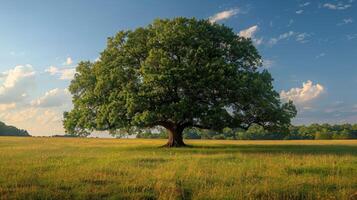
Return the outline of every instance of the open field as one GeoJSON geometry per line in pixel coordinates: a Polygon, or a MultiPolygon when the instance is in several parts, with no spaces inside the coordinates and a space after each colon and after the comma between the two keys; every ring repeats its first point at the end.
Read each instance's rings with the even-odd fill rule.
{"type": "Polygon", "coordinates": [[[165,140],[110,139],[37,138],[0,137],[0,199],[163,199],[346,199],[357,198],[353,196],[357,191],[357,140],[320,141],[186,141],[194,147],[174,149],[158,148],[165,140]]]}

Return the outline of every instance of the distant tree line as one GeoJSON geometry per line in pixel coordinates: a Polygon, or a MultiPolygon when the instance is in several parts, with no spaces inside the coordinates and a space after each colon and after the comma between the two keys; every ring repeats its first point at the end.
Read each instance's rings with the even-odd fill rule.
{"type": "Polygon", "coordinates": [[[25,130],[19,129],[13,126],[9,126],[2,122],[0,122],[0,136],[30,136],[28,132],[25,130]]]}
{"type": "Polygon", "coordinates": [[[53,135],[50,137],[56,137],[69,138],[80,137],[78,135],[74,135],[67,134],[63,135],[53,135]]]}
{"type": "MultiPolygon", "coordinates": [[[[312,124],[310,125],[290,126],[288,130],[281,132],[273,132],[265,130],[262,126],[256,125],[251,126],[248,130],[238,129],[225,128],[220,132],[208,130],[203,130],[194,128],[188,129],[184,131],[183,136],[186,139],[211,139],[234,140],[287,140],[320,139],[357,139],[357,124],[343,124],[339,125],[321,124],[312,124]]],[[[168,137],[168,134],[163,129],[158,131],[142,131],[135,136],[138,138],[161,138],[163,139],[168,137]]]]}

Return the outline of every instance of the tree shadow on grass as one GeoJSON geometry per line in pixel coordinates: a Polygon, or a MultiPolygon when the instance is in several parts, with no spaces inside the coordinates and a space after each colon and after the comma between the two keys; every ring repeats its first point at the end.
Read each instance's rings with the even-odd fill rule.
{"type": "Polygon", "coordinates": [[[240,145],[216,145],[212,146],[198,145],[192,146],[189,148],[195,149],[206,150],[207,152],[211,152],[225,153],[223,152],[231,153],[235,152],[244,153],[273,153],[280,154],[284,153],[297,154],[336,154],[341,155],[339,154],[347,155],[345,154],[353,155],[357,155],[357,146],[347,145],[273,145],[256,145],[254,144],[240,145]]]}
{"type": "MultiPolygon", "coordinates": [[[[293,154],[302,155],[306,154],[315,155],[350,155],[357,156],[357,146],[349,145],[291,145],[287,145],[273,144],[269,145],[261,144],[262,145],[254,144],[223,144],[221,145],[188,145],[187,147],[173,148],[161,148],[150,146],[144,146],[140,148],[136,147],[136,148],[132,150],[138,151],[173,152],[177,153],[200,154],[223,154],[240,153],[259,154],[263,153],[276,154],[293,154]]],[[[130,148],[126,150],[131,150],[130,148]]]]}

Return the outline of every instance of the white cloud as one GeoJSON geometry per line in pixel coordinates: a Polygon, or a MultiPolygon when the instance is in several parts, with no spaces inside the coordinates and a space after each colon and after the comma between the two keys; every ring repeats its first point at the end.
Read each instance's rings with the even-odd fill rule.
{"type": "Polygon", "coordinates": [[[68,90],[67,89],[63,89],[55,88],[45,93],[44,96],[32,101],[31,104],[32,106],[41,107],[45,107],[43,108],[50,107],[57,107],[65,105],[69,105],[71,101],[71,96],[68,90]]]}
{"type": "Polygon", "coordinates": [[[309,41],[307,40],[306,40],[309,36],[310,38],[310,34],[304,33],[299,33],[296,37],[296,41],[300,42],[301,43],[305,43],[309,41]]]}
{"type": "Polygon", "coordinates": [[[246,38],[251,38],[253,42],[257,45],[258,45],[262,44],[263,40],[263,38],[254,38],[255,34],[259,29],[257,25],[255,25],[253,26],[248,28],[244,30],[240,31],[238,35],[241,37],[246,38]]]}
{"type": "Polygon", "coordinates": [[[310,5],[312,3],[308,2],[306,2],[301,4],[300,3],[299,7],[305,7],[310,5]]]}
{"type": "Polygon", "coordinates": [[[33,107],[29,107],[22,110],[18,110],[11,112],[4,112],[0,114],[2,120],[8,122],[6,123],[15,124],[18,122],[29,121],[31,121],[32,118],[33,120],[36,113],[37,113],[37,109],[31,108],[33,107]]]}
{"type": "Polygon", "coordinates": [[[289,32],[284,33],[275,38],[271,38],[269,41],[270,46],[271,45],[274,45],[278,43],[280,40],[287,39],[295,34],[293,31],[289,31],[289,32]]]}
{"type": "MultiPolygon", "coordinates": [[[[7,71],[0,73],[0,121],[13,125],[19,128],[28,130],[31,135],[43,135],[64,134],[62,123],[63,112],[68,111],[72,108],[71,97],[67,89],[54,89],[47,92],[42,96],[38,97],[31,101],[29,98],[36,93],[35,89],[36,79],[35,81],[36,74],[31,65],[26,65],[22,66],[17,66],[7,71]]],[[[69,69],[69,65],[67,68],[63,69],[52,66],[45,71],[52,75],[59,75],[59,78],[65,78],[73,74],[74,69],[69,69]]]]}
{"type": "Polygon", "coordinates": [[[16,108],[16,103],[9,103],[7,104],[0,104],[0,111],[6,111],[7,110],[16,108]]]}
{"type": "Polygon", "coordinates": [[[336,4],[330,3],[327,3],[323,4],[323,7],[331,10],[344,10],[349,8],[353,5],[349,4],[345,4],[341,3],[336,4]]]}
{"type": "Polygon", "coordinates": [[[214,15],[210,17],[209,16],[209,20],[212,24],[213,23],[223,20],[231,18],[231,17],[236,15],[239,14],[240,10],[237,8],[233,8],[235,9],[232,9],[224,11],[217,13],[214,15]]]}
{"type": "Polygon", "coordinates": [[[54,66],[51,66],[44,71],[47,72],[51,75],[59,75],[59,79],[62,80],[69,80],[73,79],[74,75],[76,71],[75,68],[58,68],[54,66]]]}
{"type": "Polygon", "coordinates": [[[74,76],[76,71],[75,69],[63,69],[61,72],[61,74],[60,79],[63,80],[69,80],[73,79],[74,76]]]}
{"type": "Polygon", "coordinates": [[[44,135],[63,134],[64,130],[62,125],[63,107],[62,109],[31,107],[24,107],[14,110],[4,111],[6,112],[0,112],[0,120],[17,127],[23,129],[27,130],[32,135],[44,135]]]}
{"type": "Polygon", "coordinates": [[[69,65],[73,64],[73,61],[71,57],[67,57],[65,62],[64,65],[69,65]]]}
{"type": "Polygon", "coordinates": [[[354,22],[352,18],[345,18],[347,19],[343,19],[342,22],[337,24],[338,25],[345,25],[351,23],[353,23],[354,22]]]}
{"type": "Polygon", "coordinates": [[[277,44],[279,41],[283,40],[288,39],[294,36],[295,37],[297,42],[304,43],[308,42],[307,38],[311,37],[311,35],[307,33],[300,33],[292,31],[291,31],[284,33],[278,36],[279,37],[271,38],[268,43],[268,44],[272,46],[273,45],[277,44]]]}
{"type": "Polygon", "coordinates": [[[239,36],[242,37],[246,38],[250,38],[254,37],[254,35],[258,30],[258,26],[256,25],[253,26],[247,29],[243,30],[239,32],[239,36]]]}
{"type": "Polygon", "coordinates": [[[64,111],[68,111],[72,108],[71,97],[67,89],[60,89],[56,88],[47,92],[41,97],[34,100],[30,103],[25,103],[25,102],[17,104],[13,103],[6,104],[0,104],[0,120],[20,128],[28,130],[31,135],[44,135],[63,134],[64,130],[62,125],[63,113],[64,111]]]}
{"type": "Polygon", "coordinates": [[[54,66],[51,66],[44,71],[50,73],[50,75],[56,75],[59,71],[59,69],[58,68],[54,66]]]}
{"type": "Polygon", "coordinates": [[[43,124],[52,123],[50,122],[59,123],[59,126],[61,126],[62,117],[62,113],[59,113],[54,110],[49,109],[46,109],[42,110],[38,110],[43,112],[39,115],[38,115],[36,119],[39,123],[43,124]]]}
{"type": "Polygon", "coordinates": [[[343,22],[346,24],[354,22],[353,21],[353,19],[351,18],[347,18],[349,19],[343,19],[343,22]]]}
{"type": "Polygon", "coordinates": [[[0,77],[1,78],[0,87],[0,102],[5,103],[14,102],[23,100],[27,95],[27,90],[34,86],[35,82],[34,80],[35,72],[32,67],[31,65],[24,65],[26,66],[19,65],[14,68],[2,73],[0,77]]]}
{"type": "Polygon", "coordinates": [[[294,13],[299,14],[301,14],[305,11],[303,10],[298,10],[294,13]]]}
{"type": "Polygon", "coordinates": [[[315,99],[319,97],[324,91],[324,86],[323,86],[317,83],[315,86],[311,80],[306,81],[308,82],[304,82],[302,88],[292,88],[288,91],[281,91],[280,96],[283,100],[288,101],[286,100],[291,100],[295,103],[300,105],[315,99]]]}

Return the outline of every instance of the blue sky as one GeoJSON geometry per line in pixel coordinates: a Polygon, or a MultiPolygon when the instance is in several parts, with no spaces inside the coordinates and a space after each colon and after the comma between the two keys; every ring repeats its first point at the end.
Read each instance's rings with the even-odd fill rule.
{"type": "Polygon", "coordinates": [[[181,16],[206,19],[232,27],[236,33],[252,39],[265,61],[265,67],[273,74],[275,88],[281,95],[282,100],[293,99],[299,110],[299,114],[294,120],[294,124],[357,122],[357,94],[355,90],[357,83],[357,8],[357,4],[354,0],[288,1],[283,0],[267,1],[242,1],[238,0],[204,1],[183,0],[177,1],[159,0],[128,1],[110,0],[98,1],[70,0],[56,1],[34,0],[30,1],[22,0],[1,0],[0,8],[0,121],[29,130],[32,135],[47,135],[64,133],[61,125],[62,111],[71,109],[70,96],[66,90],[72,77],[76,63],[82,60],[94,61],[105,47],[106,39],[120,30],[125,30],[147,25],[155,18],[170,18],[181,16]]]}

